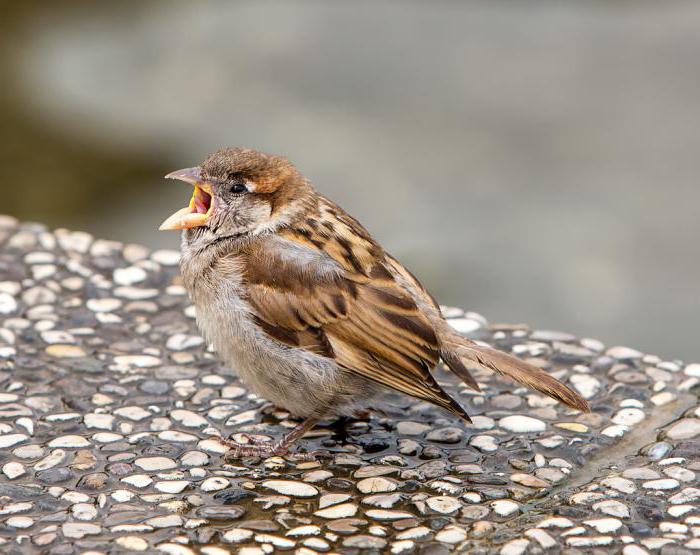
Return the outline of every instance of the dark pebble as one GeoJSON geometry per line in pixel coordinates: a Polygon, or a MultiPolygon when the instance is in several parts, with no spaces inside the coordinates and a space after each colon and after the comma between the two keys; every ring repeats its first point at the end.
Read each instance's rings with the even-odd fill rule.
{"type": "Polygon", "coordinates": [[[331,521],[325,526],[332,531],[341,534],[356,534],[360,529],[368,524],[367,520],[352,518],[344,518],[331,521]]]}
{"type": "Polygon", "coordinates": [[[63,543],[65,544],[60,544],[52,546],[49,550],[45,551],[49,555],[71,555],[77,552],[76,551],[72,543],[63,543]]]}
{"type": "Polygon", "coordinates": [[[240,523],[236,526],[243,528],[256,531],[267,532],[272,532],[276,531],[280,528],[278,524],[270,520],[248,520],[240,523]]]}
{"type": "MultiPolygon", "coordinates": [[[[452,553],[452,549],[445,545],[437,543],[421,544],[418,553],[421,555],[448,555],[452,553]]],[[[469,551],[470,555],[474,555],[474,551],[469,551]]]]}
{"type": "Polygon", "coordinates": [[[118,452],[122,452],[126,449],[131,448],[130,444],[124,441],[115,442],[106,444],[100,447],[100,451],[105,453],[118,452]]]}
{"type": "Polygon", "coordinates": [[[83,380],[80,380],[73,377],[67,377],[55,382],[54,385],[58,390],[70,392],[71,396],[88,396],[93,394],[96,390],[94,386],[87,383],[83,380]]]}
{"type": "Polygon", "coordinates": [[[507,479],[489,475],[485,474],[473,474],[471,475],[466,475],[463,479],[468,482],[473,484],[488,485],[499,485],[501,486],[506,485],[510,482],[507,479]]]}
{"type": "Polygon", "coordinates": [[[440,460],[435,460],[421,465],[417,468],[418,472],[428,479],[435,478],[443,476],[447,473],[447,462],[440,460]]]}
{"type": "Polygon", "coordinates": [[[562,505],[553,507],[553,513],[560,516],[577,519],[582,519],[590,517],[590,510],[574,507],[562,505]]]}
{"type": "Polygon", "coordinates": [[[481,458],[477,453],[468,451],[460,451],[459,454],[451,455],[449,458],[450,462],[457,464],[473,463],[477,461],[481,458]]]}
{"type": "Polygon", "coordinates": [[[248,490],[235,488],[229,488],[215,494],[213,498],[225,505],[233,505],[245,499],[257,497],[257,494],[248,490]]]}
{"type": "Polygon", "coordinates": [[[15,501],[21,501],[30,499],[41,496],[43,493],[43,489],[26,486],[4,484],[0,483],[0,497],[6,496],[15,501]]]}
{"type": "Polygon", "coordinates": [[[643,518],[649,521],[657,522],[663,520],[664,516],[663,511],[656,507],[637,506],[637,513],[643,518]]]}
{"type": "Polygon", "coordinates": [[[124,476],[132,473],[133,470],[131,465],[123,462],[112,464],[106,467],[107,472],[115,476],[124,476]]]}
{"type": "Polygon", "coordinates": [[[178,446],[171,444],[161,444],[159,445],[150,445],[143,449],[143,456],[153,457],[157,456],[161,456],[174,459],[178,458],[184,451],[183,447],[178,446]]]}
{"type": "Polygon", "coordinates": [[[479,493],[489,500],[494,500],[503,499],[508,497],[508,492],[503,489],[494,488],[486,486],[478,486],[471,489],[479,493]]]}
{"type": "Polygon", "coordinates": [[[50,498],[52,499],[37,499],[34,503],[34,510],[41,512],[48,512],[57,510],[57,508],[63,506],[68,507],[70,503],[60,499],[50,498]]]}
{"type": "Polygon", "coordinates": [[[517,470],[525,471],[529,471],[530,467],[530,463],[526,461],[519,459],[513,459],[509,460],[510,467],[511,466],[517,470]]]}
{"type": "Polygon", "coordinates": [[[326,483],[329,488],[343,490],[349,490],[353,488],[355,484],[351,481],[343,478],[332,477],[327,480],[326,483]]]}
{"type": "Polygon", "coordinates": [[[91,490],[98,490],[102,488],[106,485],[108,479],[108,475],[104,473],[100,472],[98,473],[94,473],[83,476],[78,482],[77,485],[80,488],[91,490]]]}
{"type": "Polygon", "coordinates": [[[420,458],[427,460],[433,460],[441,458],[443,455],[443,451],[438,447],[432,445],[428,445],[423,448],[420,458]]]}
{"type": "Polygon", "coordinates": [[[47,470],[41,471],[36,473],[36,479],[40,482],[46,484],[56,484],[71,479],[73,476],[73,472],[68,468],[52,468],[47,470]]]}
{"type": "Polygon", "coordinates": [[[43,368],[47,365],[44,362],[35,358],[31,358],[20,356],[15,359],[15,369],[32,370],[38,370],[43,368]]]}
{"type": "MultiPolygon", "coordinates": [[[[42,523],[51,523],[64,522],[68,519],[68,514],[66,510],[55,512],[42,515],[39,521],[42,523]]],[[[53,509],[55,510],[56,508],[54,505],[53,509]]]]}
{"type": "Polygon", "coordinates": [[[652,535],[652,531],[647,524],[640,522],[631,522],[626,524],[627,526],[631,534],[632,534],[636,537],[640,536],[645,537],[652,535]]]}
{"type": "Polygon", "coordinates": [[[140,384],[141,391],[149,394],[158,395],[162,395],[168,392],[170,388],[169,384],[167,382],[152,380],[147,380],[140,384]]]}
{"type": "Polygon", "coordinates": [[[197,539],[198,543],[204,545],[210,543],[216,534],[217,534],[217,530],[212,528],[206,527],[208,528],[200,528],[197,532],[197,539]]]}
{"type": "Polygon", "coordinates": [[[660,551],[660,555],[692,555],[693,551],[687,549],[679,545],[667,544],[662,547],[660,551]]]}
{"type": "Polygon", "coordinates": [[[681,441],[673,451],[673,457],[683,457],[692,460],[697,460],[700,456],[700,441],[697,440],[681,441]]]}
{"type": "Polygon", "coordinates": [[[326,438],[321,441],[320,444],[322,447],[330,449],[335,447],[339,444],[338,443],[337,441],[331,438],[326,438]]]}
{"type": "Polygon", "coordinates": [[[390,445],[389,441],[383,438],[379,438],[365,435],[360,438],[356,441],[363,447],[364,452],[370,454],[380,452],[388,448],[390,445]]]}
{"type": "Polygon", "coordinates": [[[414,480],[407,480],[400,485],[400,490],[407,493],[413,493],[419,491],[423,485],[419,482],[414,480]]]}
{"type": "Polygon", "coordinates": [[[94,374],[104,372],[104,363],[100,361],[93,358],[85,358],[83,359],[75,360],[67,362],[67,366],[71,368],[74,372],[90,373],[94,374]]]}
{"type": "Polygon", "coordinates": [[[242,517],[245,513],[245,509],[240,506],[232,505],[230,506],[220,506],[200,507],[195,511],[198,517],[216,520],[236,520],[242,517]]]}
{"type": "MultiPolygon", "coordinates": [[[[102,522],[103,526],[107,527],[107,528],[118,525],[135,523],[143,521],[146,516],[145,511],[137,511],[133,510],[127,511],[123,510],[118,512],[113,512],[106,516],[102,522]]],[[[139,509],[144,509],[146,508],[139,507],[139,509]]]]}
{"type": "Polygon", "coordinates": [[[431,518],[427,523],[432,530],[438,531],[440,530],[453,521],[447,518],[441,517],[431,518]]]}

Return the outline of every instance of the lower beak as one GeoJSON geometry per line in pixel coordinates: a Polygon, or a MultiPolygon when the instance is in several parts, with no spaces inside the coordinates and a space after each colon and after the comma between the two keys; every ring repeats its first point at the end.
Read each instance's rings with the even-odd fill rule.
{"type": "Polygon", "coordinates": [[[158,230],[178,230],[194,228],[206,225],[213,206],[213,201],[211,185],[202,180],[201,175],[201,168],[195,167],[176,171],[168,174],[164,177],[170,179],[175,179],[189,183],[194,186],[194,191],[188,206],[179,210],[166,219],[160,226],[158,230]]]}

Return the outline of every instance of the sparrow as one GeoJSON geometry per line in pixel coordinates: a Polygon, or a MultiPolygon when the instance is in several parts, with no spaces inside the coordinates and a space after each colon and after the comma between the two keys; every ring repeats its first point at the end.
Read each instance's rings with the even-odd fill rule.
{"type": "Polygon", "coordinates": [[[185,182],[195,187],[189,205],[168,217],[159,228],[163,230],[182,230],[180,266],[183,282],[194,304],[197,324],[204,338],[213,346],[223,362],[235,369],[241,380],[259,396],[305,420],[276,443],[240,443],[224,438],[232,457],[282,455],[322,418],[353,415],[386,387],[435,405],[469,422],[467,411],[443,390],[431,373],[441,359],[469,388],[480,389],[468,368],[486,368],[515,380],[581,411],[590,411],[587,403],[581,396],[537,366],[463,337],[446,322],[434,298],[402,264],[389,254],[356,219],[314,189],[312,185],[288,159],[246,148],[223,148],[208,156],[200,166],[174,171],[164,177],[185,182]]]}

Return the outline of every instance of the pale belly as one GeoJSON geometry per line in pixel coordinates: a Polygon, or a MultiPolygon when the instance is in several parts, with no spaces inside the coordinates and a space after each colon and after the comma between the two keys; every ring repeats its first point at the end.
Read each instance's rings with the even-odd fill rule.
{"type": "Polygon", "coordinates": [[[283,345],[266,334],[248,318],[246,307],[240,299],[233,299],[229,294],[225,307],[209,303],[197,303],[197,322],[206,340],[213,345],[221,359],[238,374],[242,382],[258,395],[300,417],[352,414],[358,408],[364,406],[373,388],[370,383],[339,368],[332,359],[313,354],[308,351],[283,345]]]}

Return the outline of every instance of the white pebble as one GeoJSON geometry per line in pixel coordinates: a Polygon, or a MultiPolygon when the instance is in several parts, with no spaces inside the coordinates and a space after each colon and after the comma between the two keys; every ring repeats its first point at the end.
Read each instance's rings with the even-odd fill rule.
{"type": "Polygon", "coordinates": [[[21,476],[26,473],[25,467],[21,463],[15,462],[8,462],[2,466],[2,471],[9,480],[12,480],[21,476]]]}
{"type": "Polygon", "coordinates": [[[346,503],[319,510],[314,513],[317,516],[327,519],[331,519],[348,518],[353,517],[357,513],[358,507],[351,503],[346,503]]]}
{"type": "Polygon", "coordinates": [[[451,545],[459,543],[463,541],[467,538],[467,534],[465,529],[455,525],[451,525],[444,528],[437,534],[435,539],[439,542],[449,544],[451,545]]]}
{"type": "Polygon", "coordinates": [[[102,299],[89,299],[86,304],[87,308],[92,311],[98,313],[112,312],[118,309],[122,306],[122,301],[112,298],[104,298],[102,299]]]}
{"type": "Polygon", "coordinates": [[[8,434],[6,435],[0,435],[0,448],[8,448],[23,442],[30,438],[25,434],[8,434]]]}
{"type": "Polygon", "coordinates": [[[518,503],[512,501],[510,500],[504,499],[502,500],[496,500],[491,503],[491,507],[494,511],[498,515],[503,517],[511,515],[518,511],[520,507],[518,503]]]}
{"type": "Polygon", "coordinates": [[[645,489],[660,490],[669,490],[679,488],[680,484],[678,480],[670,478],[665,479],[661,479],[649,481],[642,484],[645,489]]]}
{"type": "Polygon", "coordinates": [[[262,482],[262,486],[281,494],[293,497],[312,497],[318,495],[319,491],[315,486],[301,482],[286,480],[270,480],[262,482]]]}
{"type": "Polygon", "coordinates": [[[180,493],[185,490],[188,486],[190,482],[183,480],[173,480],[171,481],[164,481],[156,482],[154,488],[158,491],[165,493],[171,493],[173,494],[180,493]]]}
{"type": "Polygon", "coordinates": [[[645,419],[645,413],[641,410],[637,408],[626,408],[619,411],[613,416],[612,421],[614,424],[631,427],[639,423],[645,419]]]}
{"type": "Polygon", "coordinates": [[[178,467],[177,463],[172,459],[165,457],[155,456],[157,457],[145,457],[139,458],[134,461],[134,464],[142,470],[147,471],[157,471],[168,470],[178,467]]]}
{"type": "Polygon", "coordinates": [[[16,311],[18,307],[17,303],[14,297],[7,293],[0,293],[0,314],[5,315],[10,314],[16,311]]]}
{"type": "Polygon", "coordinates": [[[137,488],[144,488],[150,485],[154,481],[148,475],[142,474],[136,474],[121,479],[121,481],[137,488]]]}
{"type": "Polygon", "coordinates": [[[529,433],[545,431],[546,425],[544,421],[523,415],[513,415],[501,419],[498,424],[502,428],[515,433],[529,433]]]}
{"type": "Polygon", "coordinates": [[[230,484],[229,480],[223,477],[211,477],[206,480],[201,484],[200,489],[206,492],[210,492],[222,490],[228,487],[230,484]]]}
{"type": "Polygon", "coordinates": [[[132,285],[144,281],[148,274],[141,268],[134,266],[125,268],[118,268],[113,273],[113,281],[119,285],[132,285]]]}
{"type": "Polygon", "coordinates": [[[178,409],[171,411],[170,415],[172,419],[186,427],[190,427],[194,428],[205,427],[209,425],[209,421],[205,418],[198,414],[188,410],[178,409]]]}
{"type": "Polygon", "coordinates": [[[78,448],[87,447],[92,444],[85,438],[81,436],[75,435],[66,435],[54,439],[48,443],[48,447],[55,448],[78,448]]]}

